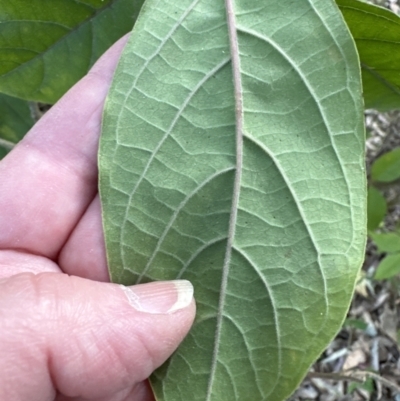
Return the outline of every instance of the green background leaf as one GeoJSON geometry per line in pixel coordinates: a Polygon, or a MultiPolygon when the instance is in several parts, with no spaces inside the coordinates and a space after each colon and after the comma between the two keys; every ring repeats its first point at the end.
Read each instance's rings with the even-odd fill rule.
{"type": "Polygon", "coordinates": [[[130,31],[144,0],[52,0],[45,3],[41,0],[14,0],[2,2],[0,9],[0,91],[20,98],[48,103],[53,103],[84,75],[103,52],[120,37],[130,31]]]}
{"type": "Polygon", "coordinates": [[[365,103],[365,108],[373,108],[381,110],[388,110],[400,107],[400,17],[386,9],[370,4],[355,0],[336,0],[336,1],[355,40],[361,63],[363,88],[365,103]]]}
{"type": "Polygon", "coordinates": [[[25,101],[11,97],[6,95],[0,94],[0,159],[5,156],[8,152],[27,132],[33,126],[33,121],[28,103],[25,101]]]}
{"type": "Polygon", "coordinates": [[[367,200],[368,208],[367,212],[368,218],[368,230],[372,231],[377,229],[381,223],[386,214],[387,210],[387,206],[385,198],[379,190],[372,186],[368,188],[368,196],[367,200]]]}
{"type": "Polygon", "coordinates": [[[233,67],[239,60],[235,57],[231,60],[230,41],[237,55],[237,42],[229,38],[224,1],[211,0],[149,0],[145,4],[119,65],[105,108],[99,158],[101,195],[104,227],[110,271],[113,281],[129,284],[161,279],[186,278],[194,283],[198,311],[194,326],[178,351],[151,379],[158,400],[229,401],[283,400],[295,389],[311,364],[339,329],[347,311],[357,274],[364,256],[366,221],[364,158],[364,136],[360,74],[355,48],[337,8],[332,2],[312,0],[280,1],[237,0],[234,5],[238,22],[229,24],[238,35],[240,69],[233,67]],[[241,81],[232,75],[232,70],[238,71],[241,81]]]}
{"type": "Polygon", "coordinates": [[[376,280],[380,280],[392,278],[400,273],[400,254],[393,254],[386,256],[380,263],[374,277],[376,280]]]}
{"type": "Polygon", "coordinates": [[[371,233],[369,234],[372,240],[374,241],[378,248],[378,251],[382,253],[387,252],[393,253],[394,252],[400,252],[400,233],[390,232],[392,233],[371,233]]]}
{"type": "Polygon", "coordinates": [[[366,330],[368,326],[363,320],[359,319],[351,319],[349,318],[344,321],[343,327],[355,328],[356,329],[362,330],[366,330]]]}
{"type": "Polygon", "coordinates": [[[371,168],[371,177],[373,181],[380,182],[391,182],[396,180],[400,178],[400,148],[397,148],[384,154],[377,159],[373,164],[371,168]]]}

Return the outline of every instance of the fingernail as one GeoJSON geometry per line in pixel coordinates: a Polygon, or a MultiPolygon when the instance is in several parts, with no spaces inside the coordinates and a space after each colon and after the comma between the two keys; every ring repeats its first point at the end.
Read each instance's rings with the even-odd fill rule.
{"type": "Polygon", "coordinates": [[[186,307],[192,302],[193,296],[193,286],[188,280],[177,280],[173,281],[155,282],[127,287],[120,285],[126,295],[130,304],[138,311],[153,314],[169,314],[186,307]]]}

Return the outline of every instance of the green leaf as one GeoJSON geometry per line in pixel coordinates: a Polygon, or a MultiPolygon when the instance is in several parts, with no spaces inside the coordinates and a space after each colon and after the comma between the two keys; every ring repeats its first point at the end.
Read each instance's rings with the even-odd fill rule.
{"type": "Polygon", "coordinates": [[[400,234],[393,232],[391,233],[371,233],[369,234],[371,238],[377,246],[380,253],[388,252],[391,253],[400,252],[400,234]]]}
{"type": "Polygon", "coordinates": [[[374,277],[376,280],[380,280],[392,278],[400,273],[400,254],[391,254],[387,256],[386,256],[380,263],[377,269],[374,277]]]}
{"type": "Polygon", "coordinates": [[[360,384],[355,382],[350,382],[348,386],[347,393],[348,394],[352,394],[355,390],[359,389],[363,389],[369,393],[370,393],[371,395],[375,388],[374,384],[374,380],[370,377],[367,377],[364,382],[365,383],[360,384]]]}
{"type": "Polygon", "coordinates": [[[226,1],[206,0],[147,0],[119,64],[105,108],[99,159],[100,183],[104,228],[110,272],[113,281],[128,284],[164,279],[184,278],[194,282],[198,315],[192,330],[176,353],[151,379],[158,400],[229,401],[277,401],[285,399],[303,378],[310,365],[340,328],[348,308],[358,271],[363,259],[366,233],[366,190],[364,168],[364,134],[360,71],[355,47],[336,6],[330,1],[298,0],[294,2],[246,0],[226,1]]]}
{"type": "Polygon", "coordinates": [[[27,132],[33,125],[33,121],[29,107],[27,102],[6,95],[0,94],[0,159],[6,155],[18,141],[22,139],[27,132]]]}
{"type": "Polygon", "coordinates": [[[48,103],[53,103],[84,75],[103,52],[113,43],[131,29],[144,0],[50,0],[44,5],[43,0],[15,0],[2,2],[0,9],[0,91],[20,98],[48,103]]]}
{"type": "Polygon", "coordinates": [[[400,107],[400,17],[384,8],[355,0],[336,0],[336,1],[353,36],[356,43],[362,68],[363,89],[366,108],[375,108],[383,111],[400,107]]]}
{"type": "Polygon", "coordinates": [[[377,229],[381,223],[385,216],[387,211],[387,206],[385,198],[379,190],[372,186],[368,188],[368,196],[367,201],[368,207],[367,211],[368,221],[368,230],[372,231],[377,229]]]}
{"type": "Polygon", "coordinates": [[[353,319],[347,318],[349,319],[346,319],[343,325],[345,327],[353,328],[361,330],[366,330],[368,326],[363,320],[359,319],[353,319]]]}
{"type": "Polygon", "coordinates": [[[373,181],[380,182],[391,182],[396,180],[400,178],[400,147],[386,153],[378,158],[373,164],[371,168],[371,177],[373,181]]]}

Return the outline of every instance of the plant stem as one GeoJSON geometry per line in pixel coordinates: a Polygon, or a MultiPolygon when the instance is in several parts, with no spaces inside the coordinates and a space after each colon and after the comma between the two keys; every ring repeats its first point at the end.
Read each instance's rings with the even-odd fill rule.
{"type": "Polygon", "coordinates": [[[13,149],[15,147],[15,143],[12,142],[4,139],[0,138],[0,146],[5,148],[9,150],[13,149]]]}

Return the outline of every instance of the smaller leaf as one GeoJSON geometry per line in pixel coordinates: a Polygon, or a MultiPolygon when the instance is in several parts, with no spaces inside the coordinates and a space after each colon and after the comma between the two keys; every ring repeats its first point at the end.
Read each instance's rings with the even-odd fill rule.
{"type": "Polygon", "coordinates": [[[400,273],[400,253],[398,254],[392,254],[385,257],[381,262],[378,267],[374,277],[377,280],[381,280],[391,278],[395,276],[400,273]]]}
{"type": "Polygon", "coordinates": [[[370,233],[371,238],[378,247],[379,252],[383,253],[386,252],[391,253],[400,252],[400,234],[392,232],[390,233],[370,233]]]}
{"type": "Polygon", "coordinates": [[[387,211],[387,205],[385,199],[379,190],[371,186],[368,190],[368,207],[367,211],[368,221],[368,230],[372,231],[378,228],[380,224],[385,216],[387,211]]]}
{"type": "Polygon", "coordinates": [[[355,382],[349,384],[347,393],[350,394],[352,394],[355,390],[360,389],[362,389],[368,392],[368,393],[372,393],[374,389],[374,383],[372,378],[367,378],[364,383],[360,384],[355,382]]]}
{"type": "Polygon", "coordinates": [[[396,180],[400,178],[400,147],[386,153],[377,159],[372,166],[371,171],[371,177],[373,181],[382,182],[391,182],[396,180]]]}
{"type": "Polygon", "coordinates": [[[343,325],[345,327],[353,328],[361,330],[366,330],[368,326],[365,322],[359,319],[353,319],[347,318],[349,319],[346,319],[343,325]]]}
{"type": "Polygon", "coordinates": [[[28,102],[6,95],[0,93],[0,159],[4,157],[12,148],[17,142],[21,140],[34,123],[29,109],[28,102]]]}
{"type": "Polygon", "coordinates": [[[381,110],[387,110],[400,107],[400,17],[385,8],[355,0],[336,0],[339,7],[355,41],[361,62],[364,97],[366,108],[375,108],[381,110]]]}

